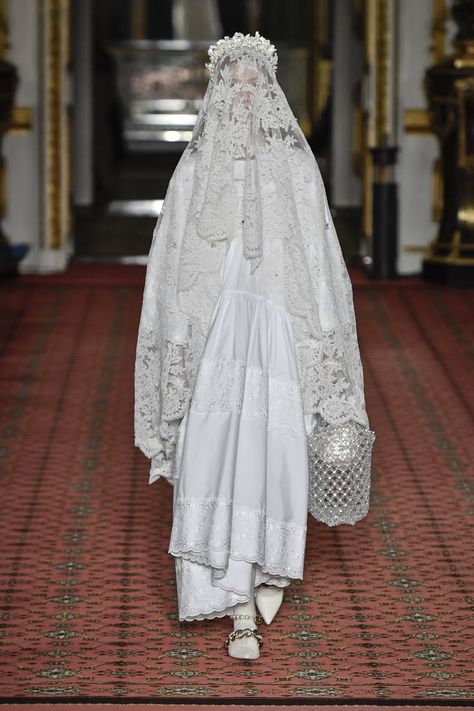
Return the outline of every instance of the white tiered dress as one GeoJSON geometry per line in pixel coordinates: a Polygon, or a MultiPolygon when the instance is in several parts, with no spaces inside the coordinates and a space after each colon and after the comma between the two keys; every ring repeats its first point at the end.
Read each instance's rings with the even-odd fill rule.
{"type": "MultiPolygon", "coordinates": [[[[173,493],[173,521],[168,552],[175,557],[179,619],[183,621],[219,617],[230,614],[232,606],[249,600],[260,582],[285,587],[294,579],[303,579],[308,509],[308,467],[306,434],[312,425],[312,416],[304,416],[299,384],[293,331],[282,296],[263,286],[258,269],[250,275],[250,264],[242,252],[242,215],[237,215],[235,237],[231,242],[221,273],[221,289],[212,317],[189,408],[181,423],[177,448],[177,477],[173,493]]],[[[243,194],[243,161],[234,160],[235,190],[243,194]]]]}

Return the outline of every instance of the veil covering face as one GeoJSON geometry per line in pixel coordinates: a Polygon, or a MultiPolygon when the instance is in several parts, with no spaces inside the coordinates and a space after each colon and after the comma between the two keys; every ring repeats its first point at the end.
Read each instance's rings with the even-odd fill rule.
{"type": "Polygon", "coordinates": [[[325,425],[338,426],[353,422],[369,432],[351,284],[327,202],[325,189],[316,160],[279,85],[270,61],[261,53],[243,48],[230,50],[217,63],[204,97],[193,134],[172,176],[154,234],[149,257],[137,346],[135,376],[135,443],[151,461],[150,484],[162,475],[172,483],[175,479],[175,454],[180,423],[188,408],[219,288],[224,261],[235,232],[235,216],[242,214],[242,250],[252,273],[259,269],[265,285],[284,300],[293,328],[304,415],[312,414],[325,425]],[[244,180],[243,205],[237,205],[234,177],[236,161],[244,180]]]}

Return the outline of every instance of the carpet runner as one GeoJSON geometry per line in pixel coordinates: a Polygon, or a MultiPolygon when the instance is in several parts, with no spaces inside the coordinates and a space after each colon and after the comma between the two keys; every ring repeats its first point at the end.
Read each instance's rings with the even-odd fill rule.
{"type": "Polygon", "coordinates": [[[222,644],[231,627],[228,619],[178,623],[173,559],[167,554],[172,512],[172,487],[164,480],[148,486],[148,462],[133,445],[133,364],[144,273],[143,268],[106,265],[76,265],[63,275],[19,278],[1,284],[0,509],[0,695],[2,702],[85,702],[215,704],[347,705],[453,707],[474,705],[472,501],[474,444],[472,424],[473,290],[458,290],[424,283],[415,278],[378,284],[358,275],[354,280],[354,295],[370,425],[376,432],[370,514],[356,525],[330,528],[309,517],[305,578],[287,589],[282,607],[271,626],[262,625],[264,640],[259,661],[231,660],[222,644]]]}

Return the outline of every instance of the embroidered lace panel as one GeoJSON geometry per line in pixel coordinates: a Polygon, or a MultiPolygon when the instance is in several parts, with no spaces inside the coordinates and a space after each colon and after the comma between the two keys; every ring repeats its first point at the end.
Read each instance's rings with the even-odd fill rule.
{"type": "Polygon", "coordinates": [[[200,412],[228,412],[234,410],[240,411],[243,416],[267,422],[267,429],[282,434],[291,434],[297,436],[306,436],[300,388],[297,383],[270,377],[268,371],[254,366],[248,366],[245,361],[222,359],[212,360],[202,359],[189,409],[200,412]]]}
{"type": "Polygon", "coordinates": [[[267,518],[262,511],[236,505],[229,499],[206,498],[202,499],[180,499],[175,503],[169,553],[217,568],[216,577],[224,575],[229,555],[235,559],[258,563],[264,571],[275,575],[294,578],[303,578],[306,527],[274,520],[267,518]]]}

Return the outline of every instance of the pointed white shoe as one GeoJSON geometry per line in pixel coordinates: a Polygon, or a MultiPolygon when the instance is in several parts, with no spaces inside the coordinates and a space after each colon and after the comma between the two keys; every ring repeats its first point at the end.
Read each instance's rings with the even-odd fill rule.
{"type": "Polygon", "coordinates": [[[262,642],[262,635],[258,633],[256,629],[248,627],[246,628],[235,628],[229,635],[225,643],[229,656],[240,659],[257,659],[260,655],[260,646],[262,642]]]}
{"type": "Polygon", "coordinates": [[[261,584],[255,590],[255,601],[258,609],[266,624],[270,624],[281,605],[284,593],[284,588],[271,585],[267,585],[261,584]]]}
{"type": "Polygon", "coordinates": [[[262,635],[258,633],[257,626],[262,620],[261,616],[256,613],[255,602],[252,598],[246,603],[236,605],[233,612],[229,617],[234,620],[234,630],[229,634],[225,643],[229,656],[241,659],[257,659],[260,655],[260,646],[263,641],[262,635]]]}

